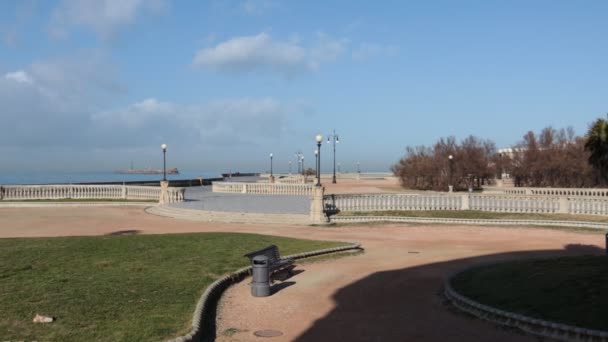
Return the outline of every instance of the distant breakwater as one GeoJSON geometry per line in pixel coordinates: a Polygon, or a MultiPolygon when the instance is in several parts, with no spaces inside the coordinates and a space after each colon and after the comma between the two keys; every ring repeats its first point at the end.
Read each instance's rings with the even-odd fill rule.
{"type": "MultiPolygon", "coordinates": [[[[224,178],[198,178],[194,179],[178,179],[168,180],[170,187],[189,187],[193,186],[210,185],[215,181],[223,181],[224,178]]],[[[88,185],[130,185],[153,186],[159,186],[160,181],[142,180],[144,181],[131,181],[119,182],[115,181],[109,182],[89,182],[73,183],[71,184],[88,185]]]]}

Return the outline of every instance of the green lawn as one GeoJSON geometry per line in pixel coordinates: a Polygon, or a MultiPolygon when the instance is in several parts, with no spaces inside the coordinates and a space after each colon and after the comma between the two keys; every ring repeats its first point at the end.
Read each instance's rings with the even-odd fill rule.
{"type": "Polygon", "coordinates": [[[453,288],[458,292],[481,303],[528,316],[588,328],[608,331],[608,260],[607,256],[584,256],[530,261],[512,262],[484,267],[467,271],[456,276],[452,282],[453,288]]]}
{"type": "Polygon", "coordinates": [[[191,234],[15,239],[0,239],[0,341],[149,341],[162,340],[188,332],[196,303],[207,286],[221,276],[249,264],[242,254],[273,244],[278,245],[283,255],[342,245],[341,243],[293,239],[249,234],[215,233],[191,234]],[[52,324],[33,324],[32,320],[36,313],[58,317],[52,324]]]}
{"type": "Polygon", "coordinates": [[[418,211],[379,211],[357,212],[343,212],[338,214],[338,216],[391,216],[414,217],[447,218],[476,219],[510,219],[533,220],[548,220],[573,221],[608,222],[608,217],[604,216],[586,215],[556,214],[528,213],[515,213],[489,212],[469,210],[440,210],[418,211]]]}

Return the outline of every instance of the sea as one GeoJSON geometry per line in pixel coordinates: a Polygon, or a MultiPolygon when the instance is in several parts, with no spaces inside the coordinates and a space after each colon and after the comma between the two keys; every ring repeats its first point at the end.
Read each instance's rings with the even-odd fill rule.
{"type": "MultiPolygon", "coordinates": [[[[89,172],[60,172],[56,171],[48,172],[42,171],[6,172],[0,171],[0,185],[37,184],[59,184],[82,183],[109,182],[148,181],[158,181],[162,180],[163,174],[120,174],[113,171],[89,172]]],[[[206,179],[213,178],[222,178],[221,173],[212,171],[182,171],[178,174],[167,174],[167,180],[196,179],[201,176],[206,179]]]]}

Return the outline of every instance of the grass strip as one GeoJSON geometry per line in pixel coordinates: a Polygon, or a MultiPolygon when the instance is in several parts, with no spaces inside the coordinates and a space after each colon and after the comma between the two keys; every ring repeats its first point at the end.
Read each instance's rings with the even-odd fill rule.
{"type": "Polygon", "coordinates": [[[456,275],[452,280],[452,286],[457,292],[478,302],[504,310],[535,318],[598,330],[608,331],[608,295],[608,256],[583,256],[581,257],[569,257],[541,260],[534,260],[511,262],[475,268],[456,275]]]}

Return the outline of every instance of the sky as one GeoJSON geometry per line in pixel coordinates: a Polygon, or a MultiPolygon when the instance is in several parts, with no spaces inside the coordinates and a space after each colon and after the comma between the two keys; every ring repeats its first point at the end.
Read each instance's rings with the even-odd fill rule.
{"type": "MultiPolygon", "coordinates": [[[[307,166],[314,166],[315,134],[340,136],[335,155],[342,171],[354,171],[358,162],[362,171],[386,171],[401,158],[407,145],[431,145],[440,137],[454,136],[459,140],[471,135],[495,141],[498,148],[513,146],[528,131],[572,126],[577,134],[583,135],[592,121],[608,112],[607,58],[608,1],[485,1],[403,1],[157,0],[7,0],[0,2],[0,171],[103,171],[130,167],[161,167],[162,159],[161,144],[167,143],[167,166],[187,170],[259,172],[269,170],[269,153],[273,153],[274,171],[287,171],[290,160],[295,171],[295,152],[302,151],[307,166]]],[[[322,144],[322,172],[330,171],[332,164],[332,144],[322,144]]]]}

